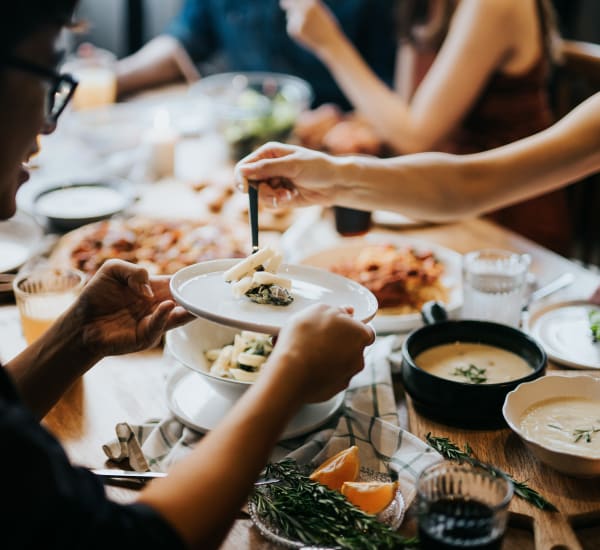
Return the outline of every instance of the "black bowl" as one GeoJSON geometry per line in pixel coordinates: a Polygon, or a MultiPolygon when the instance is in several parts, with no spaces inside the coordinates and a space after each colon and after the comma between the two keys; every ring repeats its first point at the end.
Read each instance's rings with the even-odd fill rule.
{"type": "MultiPolygon", "coordinates": [[[[34,197],[33,206],[34,215],[42,224],[55,231],[61,232],[68,231],[87,224],[107,219],[126,210],[133,202],[135,198],[133,187],[128,181],[117,178],[76,180],[45,188],[34,197]],[[90,194],[90,198],[82,201],[87,209],[78,213],[76,204],[71,204],[65,199],[62,204],[53,206],[51,213],[40,207],[41,200],[54,193],[74,189],[83,191],[90,190],[90,191],[107,189],[111,191],[114,203],[109,205],[95,204],[96,197],[90,194]]],[[[79,195],[78,200],[82,200],[85,196],[79,195]]]]}
{"type": "Polygon", "coordinates": [[[506,394],[514,389],[520,384],[541,377],[545,372],[547,357],[541,346],[524,332],[506,325],[486,321],[466,320],[448,320],[442,306],[437,303],[429,303],[424,306],[423,317],[427,325],[413,331],[404,342],[402,350],[402,365],[401,369],[404,386],[413,401],[416,410],[421,414],[444,424],[468,428],[499,428],[505,426],[502,409],[506,394]],[[532,372],[526,376],[508,382],[492,384],[472,384],[449,380],[431,374],[417,366],[414,359],[422,352],[432,347],[456,342],[480,343],[495,346],[514,353],[523,358],[532,368],[532,372]]]}

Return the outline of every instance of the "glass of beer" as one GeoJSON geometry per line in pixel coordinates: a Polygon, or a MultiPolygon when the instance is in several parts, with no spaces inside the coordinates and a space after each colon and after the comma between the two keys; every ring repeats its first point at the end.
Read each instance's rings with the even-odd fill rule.
{"type": "Polygon", "coordinates": [[[43,334],[64,311],[74,302],[84,285],[86,278],[84,273],[75,269],[67,269],[43,267],[16,277],[13,283],[13,288],[22,326],[23,336],[28,344],[32,343],[43,334]]]}
{"type": "Polygon", "coordinates": [[[64,71],[73,74],[79,83],[72,100],[72,109],[77,110],[90,109],[110,105],[116,101],[117,86],[116,71],[116,57],[109,51],[95,47],[90,44],[83,44],[78,50],[76,57],[68,59],[63,67],[64,71]]]}

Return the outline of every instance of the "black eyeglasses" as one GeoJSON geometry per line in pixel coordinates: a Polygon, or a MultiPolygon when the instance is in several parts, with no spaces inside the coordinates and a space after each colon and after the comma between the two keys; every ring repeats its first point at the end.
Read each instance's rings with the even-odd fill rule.
{"type": "Polygon", "coordinates": [[[61,74],[51,69],[16,58],[7,58],[0,61],[0,65],[5,65],[37,75],[50,83],[45,109],[45,114],[46,122],[50,124],[55,124],[58,118],[65,108],[72,97],[78,84],[77,80],[68,74],[61,74]]]}

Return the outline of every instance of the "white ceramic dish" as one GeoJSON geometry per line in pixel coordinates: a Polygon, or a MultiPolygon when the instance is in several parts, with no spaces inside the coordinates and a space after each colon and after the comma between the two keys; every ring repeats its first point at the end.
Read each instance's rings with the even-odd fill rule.
{"type": "Polygon", "coordinates": [[[205,319],[199,318],[183,326],[167,332],[165,338],[165,351],[177,360],[180,364],[205,377],[205,382],[224,398],[233,401],[239,398],[252,382],[229,379],[213,375],[209,372],[210,365],[205,356],[205,350],[219,348],[232,343],[236,334],[240,333],[240,329],[211,322],[205,319]]]}
{"type": "Polygon", "coordinates": [[[314,304],[327,304],[333,306],[354,306],[354,317],[366,323],[374,317],[377,311],[377,301],[374,295],[364,287],[350,280],[322,269],[312,267],[283,264],[277,273],[292,280],[291,293],[295,299],[289,306],[276,306],[256,304],[245,297],[237,299],[233,297],[231,285],[224,281],[223,272],[240,261],[238,258],[203,262],[185,268],[179,271],[172,277],[170,285],[173,296],[178,303],[196,315],[221,324],[262,333],[275,334],[284,326],[292,315],[314,304]]]}
{"type": "Polygon", "coordinates": [[[0,273],[17,269],[33,256],[38,250],[42,241],[43,232],[41,228],[32,217],[22,212],[18,212],[14,217],[6,221],[0,222],[0,273]]]}
{"type": "MultiPolygon", "coordinates": [[[[171,411],[178,420],[190,428],[203,433],[214,429],[218,424],[231,409],[236,400],[226,398],[222,393],[217,392],[213,384],[207,382],[209,377],[202,377],[186,368],[181,367],[176,370],[167,383],[167,403],[171,411]]],[[[280,439],[285,440],[303,435],[317,429],[333,416],[340,408],[344,399],[344,391],[329,400],[321,403],[304,405],[286,427],[280,439]]]]}
{"type": "Polygon", "coordinates": [[[588,315],[591,310],[600,310],[600,306],[582,300],[558,302],[547,306],[531,315],[528,325],[529,331],[533,337],[537,339],[544,348],[551,360],[573,368],[590,369],[600,369],[600,343],[593,341],[589,323],[588,315]]]}
{"type": "Polygon", "coordinates": [[[428,223],[413,219],[392,211],[377,210],[372,213],[372,219],[373,223],[382,226],[393,228],[415,227],[425,225],[428,223]]]}
{"type": "Polygon", "coordinates": [[[531,382],[523,383],[507,395],[503,408],[503,415],[510,428],[520,437],[528,448],[540,461],[557,470],[568,475],[578,477],[590,477],[600,475],[600,459],[587,457],[572,453],[558,451],[537,442],[525,436],[520,426],[523,413],[531,406],[542,401],[553,398],[577,397],[600,400],[600,379],[590,376],[573,376],[548,375],[531,382]]]}
{"type": "MultiPolygon", "coordinates": [[[[363,248],[376,244],[390,244],[400,247],[413,247],[419,251],[430,251],[447,267],[441,281],[449,290],[449,300],[446,305],[446,309],[450,317],[455,317],[462,306],[462,254],[441,246],[421,240],[397,235],[369,234],[364,237],[352,238],[346,238],[335,245],[306,256],[299,261],[304,264],[328,269],[335,265],[351,261],[363,248]]],[[[397,314],[387,313],[382,307],[373,320],[372,324],[378,333],[407,332],[423,324],[420,313],[397,314]]]]}

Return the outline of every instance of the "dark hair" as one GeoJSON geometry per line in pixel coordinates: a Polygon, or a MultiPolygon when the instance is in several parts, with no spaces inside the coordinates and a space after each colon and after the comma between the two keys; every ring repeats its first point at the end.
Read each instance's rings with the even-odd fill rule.
{"type": "Polygon", "coordinates": [[[0,55],[6,55],[11,53],[24,39],[44,26],[51,25],[63,26],[72,22],[73,12],[79,0],[8,0],[8,6],[2,8],[3,13],[0,19],[0,55]]]}

